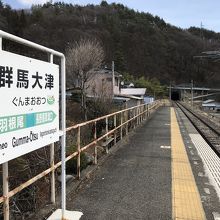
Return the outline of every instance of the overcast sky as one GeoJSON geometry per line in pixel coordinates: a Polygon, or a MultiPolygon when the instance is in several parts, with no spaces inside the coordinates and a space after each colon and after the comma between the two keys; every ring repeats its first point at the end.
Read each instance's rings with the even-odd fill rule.
{"type": "MultiPolygon", "coordinates": [[[[127,6],[136,10],[141,11],[148,12],[154,15],[157,15],[162,18],[167,22],[173,25],[183,28],[187,28],[191,26],[195,26],[200,27],[202,22],[203,27],[207,29],[217,31],[215,32],[220,32],[220,15],[219,11],[220,7],[220,0],[114,0],[107,0],[108,3],[116,2],[121,3],[127,6]]],[[[4,3],[9,4],[13,8],[29,8],[33,4],[41,4],[47,2],[47,0],[3,0],[4,3]]],[[[82,5],[89,4],[99,4],[102,0],[62,0],[65,2],[70,2],[73,4],[78,4],[82,5]]]]}

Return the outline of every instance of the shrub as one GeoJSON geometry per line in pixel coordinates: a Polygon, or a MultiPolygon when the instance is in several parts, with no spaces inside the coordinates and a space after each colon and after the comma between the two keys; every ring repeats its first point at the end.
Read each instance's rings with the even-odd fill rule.
{"type": "MultiPolygon", "coordinates": [[[[77,157],[75,157],[71,159],[66,163],[66,172],[70,174],[77,174],[77,157]]],[[[80,157],[80,170],[82,170],[86,168],[87,166],[87,160],[84,152],[81,152],[80,157]]],[[[67,148],[67,155],[71,155],[73,153],[77,151],[77,147],[74,145],[73,145],[67,148]]]]}

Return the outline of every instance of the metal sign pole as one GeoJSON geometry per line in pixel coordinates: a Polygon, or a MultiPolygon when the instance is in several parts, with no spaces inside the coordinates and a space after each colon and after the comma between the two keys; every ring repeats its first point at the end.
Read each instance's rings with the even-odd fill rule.
{"type": "MultiPolygon", "coordinates": [[[[53,166],[53,169],[51,173],[50,181],[51,187],[51,201],[54,205],[55,203],[56,198],[55,193],[55,176],[54,161],[55,156],[54,147],[54,143],[53,143],[51,144],[50,145],[50,164],[52,168],[53,166]]],[[[54,64],[53,63],[53,54],[49,54],[49,59],[50,63],[54,64]]]]}
{"type": "Polygon", "coordinates": [[[3,208],[4,216],[4,220],[9,220],[9,199],[8,195],[9,189],[9,184],[8,177],[9,179],[8,172],[8,162],[4,162],[6,163],[2,164],[3,168],[3,193],[4,199],[3,208]]]}
{"type": "Polygon", "coordinates": [[[66,166],[65,162],[66,146],[66,82],[65,63],[65,59],[64,55],[61,59],[61,82],[62,98],[61,96],[62,102],[61,112],[62,118],[62,122],[61,127],[63,134],[62,132],[61,143],[61,147],[62,169],[62,209],[62,220],[66,219],[65,218],[66,204],[66,166]]]}

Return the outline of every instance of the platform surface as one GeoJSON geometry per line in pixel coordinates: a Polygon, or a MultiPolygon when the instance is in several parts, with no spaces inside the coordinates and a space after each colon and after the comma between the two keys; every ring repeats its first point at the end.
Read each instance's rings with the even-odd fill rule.
{"type": "Polygon", "coordinates": [[[101,220],[134,219],[165,220],[176,219],[201,220],[203,219],[218,220],[219,210],[219,200],[214,187],[208,177],[202,160],[189,135],[197,133],[184,116],[177,112],[177,118],[174,110],[167,107],[161,107],[153,117],[142,126],[136,129],[135,133],[126,144],[110,155],[104,164],[102,164],[94,175],[84,183],[77,193],[71,192],[67,197],[67,209],[74,210],[84,213],[80,220],[89,219],[101,220]],[[203,172],[203,176],[199,175],[203,172]]]}

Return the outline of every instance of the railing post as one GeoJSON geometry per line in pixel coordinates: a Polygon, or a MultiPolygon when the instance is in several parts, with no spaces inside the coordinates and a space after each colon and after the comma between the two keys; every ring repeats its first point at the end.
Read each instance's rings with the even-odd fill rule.
{"type": "Polygon", "coordinates": [[[147,116],[148,118],[150,114],[149,111],[149,104],[147,104],[147,116]]]}
{"type": "Polygon", "coordinates": [[[142,116],[143,109],[143,106],[140,106],[140,123],[142,122],[142,118],[143,114],[142,116]]]}
{"type": "MultiPolygon", "coordinates": [[[[106,135],[108,132],[108,118],[107,116],[105,120],[106,126],[106,135]]],[[[106,150],[107,155],[109,152],[108,145],[107,144],[105,148],[106,150]]],[[[108,139],[108,134],[106,137],[106,142],[108,139]]]]}
{"type": "Polygon", "coordinates": [[[139,112],[140,114],[140,108],[138,104],[137,109],[137,123],[139,126],[140,122],[140,117],[139,112]]]}
{"type": "Polygon", "coordinates": [[[142,120],[142,106],[139,106],[139,115],[140,113],[139,120],[139,124],[141,124],[142,120]]]}
{"type": "Polygon", "coordinates": [[[145,121],[146,119],[146,103],[144,106],[144,111],[143,109],[144,112],[143,117],[145,121]]]}
{"type": "Polygon", "coordinates": [[[136,109],[136,124],[138,127],[138,108],[137,105],[135,111],[136,109]]]}
{"type": "Polygon", "coordinates": [[[52,169],[51,174],[50,183],[51,181],[51,203],[55,204],[55,176],[54,161],[54,144],[53,142],[50,146],[50,165],[52,169]]]}
{"type": "MultiPolygon", "coordinates": [[[[105,120],[106,126],[106,135],[108,132],[108,118],[107,116],[105,120]]],[[[106,139],[108,139],[108,135],[107,134],[106,139]]]]}
{"type": "Polygon", "coordinates": [[[81,153],[80,140],[80,126],[78,127],[77,136],[77,149],[78,153],[77,158],[77,178],[80,179],[80,157],[81,153]]]}
{"type": "Polygon", "coordinates": [[[8,162],[4,162],[6,163],[2,164],[3,168],[3,195],[4,199],[3,208],[4,216],[4,220],[9,220],[9,199],[8,194],[9,190],[9,186],[8,169],[8,162]]]}
{"type": "Polygon", "coordinates": [[[135,111],[136,110],[132,109],[132,120],[131,121],[132,125],[132,129],[136,128],[135,127],[135,120],[134,119],[135,115],[135,111]]]}
{"type": "Polygon", "coordinates": [[[140,107],[141,114],[140,119],[142,124],[143,118],[143,106],[140,107]]]}
{"type": "Polygon", "coordinates": [[[128,117],[129,113],[128,115],[128,110],[126,110],[125,115],[125,119],[127,123],[126,124],[126,135],[128,135],[128,117]]]}
{"type": "Polygon", "coordinates": [[[94,163],[96,166],[97,162],[97,142],[96,141],[97,137],[97,133],[96,122],[95,120],[94,129],[94,138],[95,142],[94,153],[94,163]]]}
{"type": "MultiPolygon", "coordinates": [[[[115,129],[114,134],[114,145],[116,145],[116,143],[117,139],[116,141],[117,136],[116,135],[117,131],[115,129]]],[[[114,128],[118,127],[117,126],[116,123],[117,123],[116,119],[116,115],[114,115],[114,128]]]]}
{"type": "Polygon", "coordinates": [[[146,104],[145,109],[146,110],[145,115],[146,120],[148,116],[148,104],[146,104]]]}
{"type": "Polygon", "coordinates": [[[138,126],[140,123],[140,106],[138,106],[138,126]]]}
{"type": "Polygon", "coordinates": [[[136,108],[134,108],[133,110],[132,108],[133,118],[132,122],[133,124],[133,129],[135,129],[136,125],[136,117],[135,119],[136,112],[136,108]]]}
{"type": "Polygon", "coordinates": [[[122,126],[123,122],[123,116],[121,111],[120,116],[121,116],[120,119],[120,125],[121,123],[120,130],[120,138],[122,141],[123,134],[123,130],[122,126]]]}

